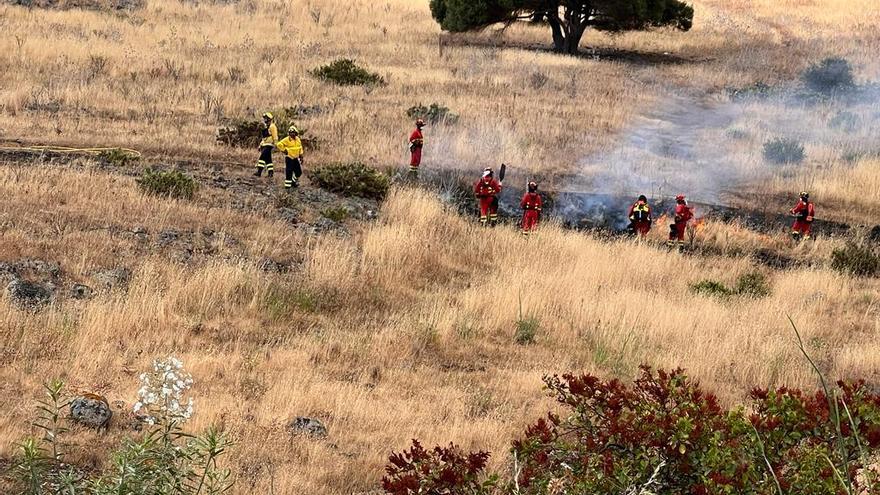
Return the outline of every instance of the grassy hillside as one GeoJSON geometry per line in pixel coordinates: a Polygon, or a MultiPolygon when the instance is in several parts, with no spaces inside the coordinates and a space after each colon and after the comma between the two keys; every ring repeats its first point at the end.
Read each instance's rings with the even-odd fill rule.
{"type": "MultiPolygon", "coordinates": [[[[107,433],[75,429],[69,436],[70,461],[87,468],[102,468],[105,454],[130,433],[130,412],[141,373],[153,358],[175,354],[195,377],[196,412],[190,429],[219,425],[238,441],[228,459],[239,480],[233,493],[358,493],[375,489],[387,454],[414,439],[491,450],[498,469],[512,438],[552,405],[541,391],[541,375],[572,370],[628,378],[643,364],[685,368],[729,405],[741,402],[752,386],[816,386],[815,377],[800,355],[785,317],[791,314],[823,371],[831,377],[860,377],[876,383],[880,362],[880,283],[833,272],[829,255],[845,241],[828,237],[793,247],[781,231],[757,231],[735,222],[708,221],[696,233],[701,252],[684,256],[658,247],[666,230],[660,224],[646,243],[584,235],[549,222],[539,235],[524,240],[512,227],[483,230],[428,189],[395,186],[374,221],[345,220],[326,231],[309,228],[322,215],[307,203],[288,204],[273,190],[247,182],[255,153],[216,144],[216,130],[229,119],[254,118],[266,109],[317,104],[321,110],[298,123],[323,142],[306,166],[357,159],[380,168],[403,165],[409,106],[439,102],[461,116],[456,125],[427,128],[426,167],[471,170],[509,160],[519,175],[542,175],[548,188],[595,184],[596,160],[629,154],[619,144],[640,131],[680,123],[669,99],[727,106],[729,90],[761,82],[793,92],[804,69],[827,56],[847,57],[861,86],[880,78],[874,54],[880,47],[880,8],[871,1],[697,1],[694,31],[587,36],[584,58],[559,57],[534,48],[549,45],[547,29],[530,26],[453,38],[440,34],[423,0],[283,2],[253,0],[225,3],[151,1],[133,11],[57,10],[0,5],[0,136],[10,143],[125,146],[143,151],[142,163],[116,168],[90,159],[49,161],[0,157],[0,262],[44,261],[59,266],[48,274],[32,263],[24,270],[57,286],[56,300],[39,311],[20,309],[4,290],[0,296],[0,393],[8,402],[0,421],[0,460],[8,461],[18,440],[28,432],[41,382],[60,376],[75,390],[102,393],[118,409],[107,433]],[[143,195],[134,179],[145,164],[177,165],[198,178],[201,188],[191,202],[143,195]],[[387,86],[340,88],[314,79],[307,71],[339,57],[352,58],[387,79],[387,86]],[[765,276],[770,296],[718,298],[696,295],[690,286],[707,279],[730,285],[749,272],[765,276]],[[319,417],[331,431],[326,441],[291,436],[284,426],[295,416],[319,417]],[[800,263],[781,271],[758,262],[763,249],[800,263]],[[67,294],[76,282],[93,287],[95,297],[79,300],[67,294]],[[131,273],[107,287],[104,273],[121,267],[131,273]],[[235,183],[221,188],[218,173],[235,183]],[[295,209],[300,226],[284,216],[295,209]]],[[[782,208],[800,188],[811,187],[826,218],[872,227],[880,210],[880,171],[871,134],[876,102],[859,100],[851,110],[866,122],[860,131],[801,134],[808,156],[802,165],[766,170],[760,145],[777,130],[780,102],[748,102],[736,108],[735,128],[748,134],[725,154],[745,171],[725,202],[782,208]],[[846,145],[858,154],[848,162],[839,150],[846,145]]],[[[793,132],[818,127],[838,110],[792,110],[793,132]]],[[[709,149],[731,126],[694,134],[709,149]]],[[[329,196],[315,204],[348,205],[343,198],[329,196]]],[[[307,182],[300,193],[310,199],[321,193],[307,182]]]]}

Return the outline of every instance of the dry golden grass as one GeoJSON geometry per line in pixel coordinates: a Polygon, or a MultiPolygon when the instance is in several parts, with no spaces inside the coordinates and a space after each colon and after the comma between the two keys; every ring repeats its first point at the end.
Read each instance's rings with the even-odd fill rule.
{"type": "MultiPolygon", "coordinates": [[[[137,384],[136,375],[153,357],[172,353],[182,358],[196,378],[197,413],[192,429],[219,423],[240,442],[229,459],[241,478],[235,493],[264,493],[274,478],[276,493],[350,493],[373,488],[389,448],[405,445],[411,437],[497,451],[496,464],[504,462],[503,451],[524,424],[550,406],[539,390],[541,375],[571,369],[628,377],[640,362],[665,367],[683,366],[731,404],[740,400],[752,385],[815,386],[815,379],[795,348],[784,315],[792,314],[828,374],[874,378],[879,368],[877,283],[849,279],[822,269],[769,273],[774,293],[767,299],[724,302],[692,296],[688,284],[710,277],[731,284],[738,274],[755,269],[747,259],[686,257],[630,241],[602,242],[548,225],[539,235],[525,240],[509,227],[486,231],[446,210],[432,195],[417,190],[395,189],[383,208],[381,220],[354,239],[325,237],[309,244],[291,243],[303,255],[303,267],[286,276],[261,273],[252,258],[265,250],[264,239],[248,240],[249,230],[286,232],[282,227],[201,204],[171,203],[140,196],[131,180],[90,170],[26,170],[16,178],[4,167],[6,204],[19,206],[18,215],[33,222],[10,230],[17,243],[43,249],[22,254],[58,259],[71,278],[88,280],[92,267],[105,265],[80,243],[112,247],[117,237],[88,230],[104,215],[86,192],[85,183],[137,205],[150,232],[164,225],[151,223],[149,212],[166,207],[184,226],[191,215],[207,224],[222,220],[226,234],[243,239],[239,261],[214,258],[188,265],[168,263],[165,253],[124,254],[119,260],[138,266],[128,292],[106,293],[86,302],[66,301],[34,315],[2,302],[3,392],[6,397],[33,397],[42,380],[61,375],[77,390],[97,391],[130,407],[137,384]],[[327,442],[290,437],[282,425],[299,413],[327,420],[332,436],[327,442]],[[39,216],[40,205],[50,200],[83,206],[79,217],[62,210],[55,220],[67,226],[65,236],[52,235],[51,218],[39,216]],[[530,316],[541,322],[534,345],[522,346],[514,342],[515,321],[530,316]],[[51,188],[40,184],[64,177],[71,187],[51,188]],[[78,249],[81,259],[63,253],[78,249]],[[302,303],[304,294],[318,304],[302,303]]],[[[123,413],[108,434],[96,443],[91,431],[72,434],[74,461],[101,466],[100,454],[128,431],[123,413]]],[[[13,442],[27,432],[31,401],[22,400],[0,422],[0,453],[11,455],[13,442]]]]}
{"type": "MultiPolygon", "coordinates": [[[[240,479],[234,493],[341,494],[374,489],[389,450],[404,447],[411,438],[492,450],[498,468],[512,437],[551,405],[540,390],[542,374],[574,370],[628,378],[639,364],[686,368],[728,403],[739,403],[752,386],[816,386],[815,378],[798,353],[784,315],[793,315],[820,366],[832,377],[880,378],[880,288],[876,281],[846,278],[824,267],[836,239],[792,247],[780,236],[758,234],[735,224],[707,223],[696,240],[728,255],[767,247],[797,259],[818,259],[816,268],[772,272],[743,257],[686,256],[656,248],[665,230],[659,224],[648,242],[602,241],[550,225],[528,240],[507,227],[484,231],[422,190],[395,188],[377,220],[348,236],[304,236],[267,210],[234,209],[233,193],[206,189],[192,202],[171,202],[139,194],[132,178],[103,171],[86,162],[60,168],[33,163],[0,165],[0,262],[32,257],[59,262],[66,282],[92,283],[95,271],[122,265],[135,270],[128,290],[103,293],[88,301],[63,300],[38,313],[22,312],[0,298],[0,393],[7,404],[0,418],[0,458],[12,455],[14,442],[27,433],[40,383],[59,375],[75,389],[97,392],[132,406],[139,372],[155,357],[177,354],[196,378],[194,429],[220,424],[239,442],[229,460],[240,479]],[[728,284],[755,268],[767,274],[774,292],[769,298],[723,301],[693,296],[688,285],[708,277],[728,284]],[[317,416],[329,425],[328,441],[290,437],[283,425],[295,415],[317,416]],[[169,229],[192,233],[197,249],[188,263],[177,262],[177,246],[157,247],[156,234],[169,229]],[[541,323],[533,345],[514,342],[515,321],[532,316],[541,323]],[[265,273],[258,268],[263,257],[292,264],[289,274],[265,273]],[[134,227],[145,228],[151,239],[144,243],[131,233],[134,227]]],[[[725,87],[789,81],[822,55],[842,55],[854,62],[860,82],[880,76],[874,54],[880,46],[878,6],[870,0],[792,1],[699,0],[693,32],[630,33],[614,37],[590,33],[588,46],[680,56],[684,62],[655,64],[650,58],[576,59],[522,49],[448,46],[438,54],[438,31],[423,0],[289,2],[254,0],[227,5],[156,1],[133,13],[34,10],[0,5],[0,127],[3,138],[42,143],[132,146],[153,155],[233,163],[230,175],[248,173],[253,151],[225,149],[213,141],[222,117],[256,116],[268,107],[318,103],[328,111],[302,123],[327,143],[313,161],[360,159],[377,165],[400,164],[405,159],[406,107],[437,101],[463,116],[459,126],[429,128],[426,166],[477,168],[506,160],[531,173],[573,172],[584,157],[609,152],[640,116],[674,93],[720,93],[725,87]],[[310,77],[307,70],[338,57],[352,57],[386,77],[390,85],[374,89],[330,87],[310,77]],[[549,78],[541,88],[530,82],[536,72],[549,78]]],[[[824,136],[808,142],[809,159],[803,167],[773,172],[747,193],[775,208],[806,184],[828,202],[819,209],[849,222],[867,222],[878,214],[878,161],[841,161],[837,142],[824,136]]],[[[70,436],[75,463],[100,466],[105,453],[129,432],[122,418],[104,436],[78,430],[70,436]]],[[[759,169],[759,145],[771,134],[761,122],[773,109],[756,105],[742,124],[748,136],[739,155],[748,170],[759,169]]],[[[503,36],[520,44],[546,42],[543,28],[516,25],[503,36]]]]}

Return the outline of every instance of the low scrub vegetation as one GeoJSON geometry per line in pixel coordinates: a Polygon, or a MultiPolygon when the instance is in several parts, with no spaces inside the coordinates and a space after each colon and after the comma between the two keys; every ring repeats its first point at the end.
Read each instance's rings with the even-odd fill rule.
{"type": "Polygon", "coordinates": [[[705,296],[727,298],[733,296],[737,296],[757,298],[765,297],[771,294],[771,289],[765,275],[759,272],[749,272],[738,277],[733,287],[729,287],[723,283],[715,280],[706,279],[693,284],[690,287],[691,291],[696,294],[705,296]]]}
{"type": "Polygon", "coordinates": [[[347,196],[356,196],[371,199],[380,200],[384,198],[390,186],[390,178],[373,168],[358,162],[351,163],[337,163],[321,167],[307,172],[311,180],[323,189],[347,196]]]}
{"type": "Polygon", "coordinates": [[[794,164],[801,163],[805,157],[805,153],[804,146],[796,140],[784,138],[776,138],[764,143],[763,154],[765,160],[771,163],[778,164],[794,164]]]}
{"type": "Polygon", "coordinates": [[[880,396],[863,382],[839,382],[836,389],[811,393],[785,388],[770,390],[757,388],[751,391],[749,408],[723,409],[713,394],[706,392],[682,370],[654,371],[644,365],[632,385],[588,375],[567,374],[544,377],[544,384],[563,410],[535,421],[512,446],[513,470],[505,479],[484,472],[488,454],[484,452],[465,454],[452,447],[426,451],[415,441],[411,451],[392,455],[382,485],[389,494],[442,493],[489,493],[487,486],[498,487],[493,493],[535,495],[553,493],[625,494],[640,493],[698,494],[741,493],[774,495],[785,493],[873,493],[879,478],[873,459],[880,453],[880,396]]]}
{"type": "Polygon", "coordinates": [[[338,59],[330,63],[319,67],[311,71],[311,74],[325,81],[344,86],[372,86],[385,84],[384,80],[379,74],[371,72],[359,66],[352,59],[338,59]]]}
{"type": "Polygon", "coordinates": [[[421,118],[433,125],[440,123],[451,125],[457,123],[459,119],[458,115],[451,112],[449,108],[441,105],[436,102],[427,107],[421,104],[411,107],[407,111],[407,116],[412,119],[421,118]]]}
{"type": "Polygon", "coordinates": [[[158,171],[151,169],[146,169],[137,182],[142,191],[148,194],[177,199],[192,199],[197,189],[197,184],[193,178],[179,171],[158,171]]]}
{"type": "MultiPolygon", "coordinates": [[[[230,120],[217,131],[217,142],[229,146],[244,148],[257,148],[261,140],[260,133],[264,126],[262,119],[246,119],[230,120]]],[[[279,133],[279,140],[285,136],[288,128],[299,120],[322,112],[322,108],[318,106],[311,106],[297,105],[277,110],[272,112],[275,118],[275,123],[279,133]]],[[[309,151],[316,151],[320,149],[320,140],[314,136],[311,136],[306,128],[299,128],[301,140],[305,149],[309,151]]]]}
{"type": "Polygon", "coordinates": [[[122,167],[135,162],[139,160],[139,156],[131,152],[117,148],[113,148],[100,152],[98,155],[98,159],[110,165],[122,167]]]}
{"type": "Polygon", "coordinates": [[[817,64],[811,66],[802,74],[802,79],[807,89],[819,94],[829,96],[847,91],[855,87],[851,64],[847,60],[840,58],[832,57],[823,60],[817,64]]]}
{"type": "Polygon", "coordinates": [[[485,477],[485,470],[490,454],[486,452],[463,453],[461,449],[452,444],[447,447],[436,447],[430,450],[424,449],[418,441],[413,440],[411,448],[407,451],[391,455],[382,484],[386,492],[393,495],[428,494],[453,494],[488,495],[495,484],[495,477],[485,477]]]}
{"type": "Polygon", "coordinates": [[[326,218],[334,222],[338,223],[343,221],[349,217],[349,213],[348,209],[343,206],[336,206],[330,207],[321,210],[321,215],[326,218]]]}
{"type": "Polygon", "coordinates": [[[525,345],[534,343],[538,328],[539,330],[540,323],[538,319],[533,317],[528,317],[517,320],[516,325],[516,329],[514,339],[517,344],[525,345]]]}
{"type": "Polygon", "coordinates": [[[875,249],[866,243],[862,242],[848,242],[844,247],[836,249],[832,253],[832,268],[844,274],[866,277],[874,276],[880,273],[880,256],[875,249]]]}

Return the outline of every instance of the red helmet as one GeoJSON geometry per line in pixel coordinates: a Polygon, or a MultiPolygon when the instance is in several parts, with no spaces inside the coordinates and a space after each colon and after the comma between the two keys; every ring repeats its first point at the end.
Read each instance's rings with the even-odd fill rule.
{"type": "Polygon", "coordinates": [[[675,198],[677,202],[682,202],[686,200],[685,195],[680,195],[682,194],[678,195],[677,194],[676,198],[675,198]]]}

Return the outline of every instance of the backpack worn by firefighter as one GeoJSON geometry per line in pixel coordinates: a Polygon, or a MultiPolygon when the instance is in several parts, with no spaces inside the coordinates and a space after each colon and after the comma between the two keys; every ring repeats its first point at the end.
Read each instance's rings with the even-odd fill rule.
{"type": "Polygon", "coordinates": [[[812,226],[815,214],[815,209],[814,204],[810,201],[808,192],[801,192],[798,204],[789,211],[790,215],[794,216],[795,220],[792,226],[792,231],[791,236],[796,241],[809,239],[811,236],[812,226]]]}
{"type": "Polygon", "coordinates": [[[630,208],[629,212],[630,228],[635,232],[643,236],[647,235],[650,230],[652,222],[651,211],[650,205],[647,202],[646,196],[640,195],[637,201],[630,208]]]}

